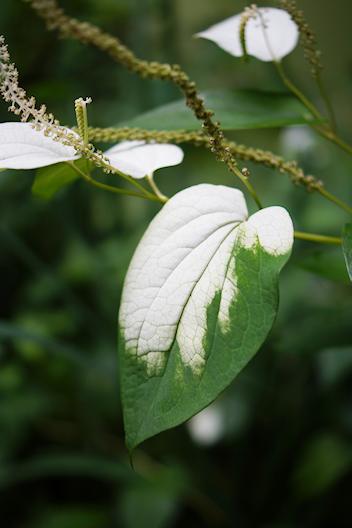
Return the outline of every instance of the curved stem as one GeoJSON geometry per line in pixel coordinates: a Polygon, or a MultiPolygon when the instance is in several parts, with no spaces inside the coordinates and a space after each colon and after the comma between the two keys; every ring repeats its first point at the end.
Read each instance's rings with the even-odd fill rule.
{"type": "MultiPolygon", "coordinates": [[[[310,112],[314,117],[320,121],[324,121],[324,117],[315,106],[300,90],[287,76],[281,63],[275,61],[274,63],[282,81],[286,86],[302,103],[310,112]]],[[[324,125],[316,125],[312,123],[309,125],[319,134],[338,146],[343,150],[352,156],[352,146],[347,143],[336,134],[332,127],[324,125]]],[[[332,108],[329,100],[329,106],[332,113],[332,108]]],[[[320,82],[320,89],[324,90],[321,84],[320,82]]],[[[333,128],[334,126],[334,118],[333,120],[333,128]]],[[[326,95],[324,99],[325,101],[327,96],[326,95]]]]}
{"type": "MultiPolygon", "coordinates": [[[[313,177],[305,175],[302,169],[294,162],[286,160],[270,151],[266,151],[258,149],[226,140],[226,145],[233,153],[238,158],[247,161],[251,161],[257,164],[262,164],[280,172],[290,175],[292,179],[307,187],[311,191],[318,192],[322,196],[350,214],[352,214],[352,207],[325,189],[316,179],[312,180],[313,177]]],[[[89,128],[90,140],[105,142],[111,142],[123,140],[138,140],[151,141],[159,143],[189,143],[195,146],[205,146],[209,140],[207,136],[201,131],[169,130],[149,130],[138,128],[127,128],[129,127],[115,128],[108,127],[106,128],[89,128]]]]}
{"type": "Polygon", "coordinates": [[[92,178],[87,174],[80,169],[71,162],[65,162],[70,165],[72,169],[76,171],[86,182],[93,186],[101,189],[107,191],[117,194],[122,194],[150,200],[153,201],[162,202],[160,198],[146,191],[142,194],[137,192],[111,186],[97,181],[92,178]]]}
{"type": "Polygon", "coordinates": [[[147,180],[150,186],[154,192],[156,196],[160,199],[161,202],[165,203],[168,201],[168,197],[161,192],[154,180],[153,173],[151,173],[151,174],[147,176],[147,180]]]}
{"type": "Polygon", "coordinates": [[[352,207],[351,207],[343,201],[328,191],[323,187],[321,187],[317,189],[320,194],[327,199],[338,206],[342,209],[346,211],[347,213],[352,214],[352,207]]]}
{"type": "Polygon", "coordinates": [[[281,63],[282,62],[274,61],[275,66],[278,72],[280,77],[285,85],[302,103],[309,111],[314,117],[320,121],[324,121],[324,118],[317,108],[315,106],[287,76],[281,63]]]}
{"type": "Polygon", "coordinates": [[[321,97],[325,104],[330,119],[331,127],[334,132],[336,132],[336,119],[334,109],[327,91],[321,77],[320,73],[318,73],[315,77],[316,83],[318,87],[321,97]]]}
{"type": "Polygon", "coordinates": [[[331,244],[336,245],[341,245],[342,241],[341,238],[337,237],[322,235],[317,234],[298,231],[295,231],[294,234],[295,238],[297,239],[309,241],[319,243],[331,244]]]}
{"type": "Polygon", "coordinates": [[[229,168],[232,173],[239,178],[250,194],[255,202],[259,210],[263,208],[263,206],[253,186],[250,182],[247,176],[244,175],[238,168],[235,164],[231,164],[230,163],[229,168]]]}
{"type": "Polygon", "coordinates": [[[340,147],[343,150],[347,153],[351,155],[352,155],[352,146],[347,143],[338,136],[336,134],[333,130],[328,130],[325,128],[318,125],[311,124],[312,128],[318,132],[321,136],[340,147]]]}
{"type": "Polygon", "coordinates": [[[110,165],[106,167],[112,172],[110,173],[115,174],[121,177],[126,181],[137,188],[138,189],[144,194],[148,195],[148,194],[152,196],[142,185],[133,178],[123,173],[114,167],[110,165]]]}

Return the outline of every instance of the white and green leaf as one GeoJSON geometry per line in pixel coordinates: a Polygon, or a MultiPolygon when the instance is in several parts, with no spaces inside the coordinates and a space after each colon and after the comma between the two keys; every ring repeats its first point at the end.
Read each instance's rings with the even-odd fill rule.
{"type": "Polygon", "coordinates": [[[144,440],[164,430],[182,423],[208,405],[234,378],[255,354],[265,339],[274,321],[278,305],[278,274],[290,255],[293,241],[293,227],[289,214],[282,207],[270,207],[257,212],[249,218],[245,199],[239,190],[218,185],[203,184],[180,191],[168,202],[151,223],[140,243],[131,262],[125,282],[119,317],[120,327],[120,357],[122,396],[127,445],[131,450],[144,440]]]}

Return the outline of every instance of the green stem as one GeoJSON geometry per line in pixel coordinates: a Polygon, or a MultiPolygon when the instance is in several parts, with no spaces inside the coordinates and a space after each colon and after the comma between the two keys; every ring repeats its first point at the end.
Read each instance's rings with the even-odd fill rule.
{"type": "Polygon", "coordinates": [[[352,155],[352,146],[348,144],[338,136],[336,134],[333,130],[327,130],[326,128],[318,126],[313,124],[312,127],[315,130],[323,137],[327,139],[338,146],[347,153],[351,155],[352,155]]]}
{"type": "Polygon", "coordinates": [[[150,186],[154,192],[156,196],[160,199],[161,202],[165,203],[168,201],[168,197],[161,192],[154,180],[153,174],[151,174],[147,176],[147,180],[150,186]]]}
{"type": "Polygon", "coordinates": [[[334,132],[336,131],[336,120],[335,116],[334,109],[329,96],[327,92],[324,84],[321,77],[320,73],[319,72],[315,78],[322,100],[324,101],[328,113],[330,118],[331,127],[334,132]]]}
{"type": "Polygon", "coordinates": [[[323,187],[317,189],[317,190],[321,195],[347,212],[352,215],[352,207],[351,207],[343,201],[328,191],[323,187]]]}
{"type": "Polygon", "coordinates": [[[255,202],[259,210],[263,208],[263,206],[253,186],[248,179],[248,177],[243,174],[238,168],[237,166],[231,163],[229,166],[229,168],[233,174],[239,178],[250,194],[255,202]]]}
{"type": "Polygon", "coordinates": [[[97,181],[77,167],[73,162],[65,162],[70,165],[72,169],[76,171],[85,181],[91,185],[104,190],[114,193],[127,195],[145,199],[148,199],[152,201],[162,202],[160,198],[146,191],[142,194],[137,192],[111,186],[97,181]]]}
{"type": "Polygon", "coordinates": [[[117,169],[109,164],[107,167],[111,172],[112,173],[117,175],[121,177],[126,181],[140,190],[143,194],[152,196],[144,187],[133,178],[121,172],[117,169]]]}
{"type": "Polygon", "coordinates": [[[315,106],[301,91],[287,76],[281,63],[282,62],[274,61],[274,64],[278,72],[281,79],[286,86],[302,103],[309,111],[314,117],[320,121],[324,121],[324,118],[317,108],[315,106]]]}
{"type": "Polygon", "coordinates": [[[341,245],[342,241],[341,242],[341,238],[329,236],[303,232],[297,231],[295,231],[294,234],[295,238],[297,239],[315,242],[317,243],[321,243],[337,245],[341,245]]]}
{"type": "MultiPolygon", "coordinates": [[[[283,68],[281,63],[275,61],[274,63],[279,74],[283,82],[286,86],[302,103],[310,112],[314,117],[320,121],[324,121],[324,118],[315,106],[299,89],[287,76],[283,68]]],[[[319,133],[319,134],[338,146],[343,150],[352,156],[352,146],[350,145],[340,138],[330,126],[318,125],[312,123],[310,126],[319,133]]],[[[324,88],[321,86],[324,94],[324,88]]]]}

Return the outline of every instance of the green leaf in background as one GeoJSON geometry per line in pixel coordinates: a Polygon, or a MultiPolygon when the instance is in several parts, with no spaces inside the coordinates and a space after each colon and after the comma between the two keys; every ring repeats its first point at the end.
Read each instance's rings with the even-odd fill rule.
{"type": "MultiPolygon", "coordinates": [[[[63,187],[71,183],[80,177],[75,170],[67,163],[59,163],[53,165],[41,168],[37,170],[32,187],[32,192],[34,195],[43,199],[50,199],[63,187]]],[[[81,159],[73,163],[80,169],[86,169],[87,160],[81,159]]]]}
{"type": "Polygon", "coordinates": [[[346,224],[343,231],[342,236],[342,245],[347,269],[349,276],[352,282],[352,224],[346,224]]]}
{"type": "MultiPolygon", "coordinates": [[[[224,130],[234,130],[278,127],[308,123],[312,120],[310,115],[304,107],[292,96],[281,93],[239,90],[235,91],[219,91],[207,92],[203,94],[207,106],[215,112],[216,119],[220,121],[224,130]]],[[[149,129],[162,130],[182,129],[187,130],[196,130],[200,128],[200,124],[189,109],[185,105],[184,100],[179,100],[162,106],[119,124],[119,126],[137,127],[149,129]]]]}
{"type": "Polygon", "coordinates": [[[290,256],[293,239],[293,227],[288,212],[280,207],[270,207],[257,212],[249,218],[244,197],[239,190],[218,185],[202,184],[181,191],[168,201],[149,226],[133,257],[125,282],[120,311],[120,353],[122,398],[127,446],[131,450],[144,440],[164,430],[182,423],[212,402],[231,382],[258,350],[268,334],[276,315],[278,304],[278,274],[290,256]]]}
{"type": "Polygon", "coordinates": [[[40,513],[34,517],[33,521],[29,523],[28,528],[106,528],[109,524],[109,518],[108,513],[96,507],[84,504],[80,505],[62,505],[59,507],[53,504],[51,507],[47,507],[46,511],[40,513]]]}
{"type": "Polygon", "coordinates": [[[345,284],[349,284],[350,282],[349,278],[340,248],[334,248],[330,250],[324,248],[324,250],[314,250],[295,260],[295,264],[299,267],[314,274],[332,281],[345,284]]]}
{"type": "Polygon", "coordinates": [[[297,495],[303,499],[310,499],[323,493],[335,484],[346,472],[350,470],[352,461],[352,451],[349,445],[344,442],[339,436],[328,433],[323,433],[313,438],[307,445],[298,461],[293,476],[293,485],[297,495]]]}

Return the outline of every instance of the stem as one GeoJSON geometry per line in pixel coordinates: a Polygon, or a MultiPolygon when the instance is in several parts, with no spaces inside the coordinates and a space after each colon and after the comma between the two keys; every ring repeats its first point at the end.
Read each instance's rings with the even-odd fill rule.
{"type": "Polygon", "coordinates": [[[154,180],[153,173],[151,173],[151,174],[147,176],[147,180],[150,186],[154,192],[156,196],[160,199],[161,202],[165,203],[168,201],[168,197],[161,192],[154,180]]]}
{"type": "Polygon", "coordinates": [[[154,201],[161,202],[160,198],[146,191],[142,194],[137,192],[111,186],[97,181],[77,167],[73,162],[65,162],[70,165],[72,169],[76,171],[85,181],[91,185],[104,190],[117,194],[121,194],[147,199],[154,201]]]}
{"type": "Polygon", "coordinates": [[[214,113],[206,107],[204,100],[200,95],[196,85],[179,65],[173,65],[140,59],[118,39],[104,32],[91,24],[84,23],[74,18],[67,16],[59,6],[57,0],[50,0],[49,5],[45,2],[38,2],[34,0],[28,0],[31,5],[46,22],[50,29],[57,29],[65,38],[69,37],[79,40],[85,44],[90,44],[107,53],[115,60],[131,71],[144,78],[165,80],[171,82],[180,89],[185,99],[186,104],[201,123],[210,140],[206,145],[215,155],[218,160],[225,162],[231,172],[239,177],[259,207],[262,206],[251,184],[244,179],[239,170],[234,170],[236,161],[231,153],[226,149],[226,141],[220,125],[214,118],[214,113]]]}
{"type": "Polygon", "coordinates": [[[315,126],[313,123],[312,128],[314,129],[322,136],[338,146],[343,150],[349,154],[352,155],[352,146],[348,144],[338,136],[336,134],[333,130],[330,129],[328,130],[324,128],[317,125],[315,126]]]}
{"type": "Polygon", "coordinates": [[[324,118],[317,108],[315,106],[287,76],[281,63],[282,62],[274,61],[274,64],[278,72],[281,79],[286,86],[302,103],[309,111],[314,117],[320,121],[324,121],[324,118]]]}
{"type": "MultiPolygon", "coordinates": [[[[308,190],[318,192],[325,198],[352,215],[352,207],[325,189],[316,179],[313,181],[311,176],[306,176],[296,162],[286,161],[281,157],[271,152],[258,149],[226,140],[226,145],[236,157],[245,161],[251,161],[257,164],[262,164],[280,172],[284,172],[291,176],[294,182],[297,179],[301,185],[307,186],[308,190]],[[317,185],[311,185],[315,181],[317,185]]],[[[137,128],[127,128],[129,127],[115,128],[108,127],[106,128],[89,128],[90,139],[102,142],[111,142],[125,140],[141,140],[149,142],[166,143],[190,143],[196,146],[205,146],[209,140],[207,136],[201,131],[194,131],[190,132],[183,130],[149,130],[137,128]]]]}
{"type": "Polygon", "coordinates": [[[111,165],[107,164],[106,168],[110,170],[112,173],[117,175],[121,177],[126,181],[140,190],[143,194],[153,196],[139,183],[133,178],[123,173],[111,165]]]}
{"type": "Polygon", "coordinates": [[[259,209],[263,209],[263,206],[253,186],[248,179],[248,177],[243,174],[238,168],[236,165],[231,163],[232,164],[228,165],[230,170],[233,174],[239,178],[250,194],[255,202],[258,208],[259,209]]]}
{"type": "MultiPolygon", "coordinates": [[[[287,87],[302,103],[310,112],[314,117],[320,121],[324,121],[324,118],[319,111],[299,89],[287,76],[280,62],[274,61],[277,70],[283,82],[287,87]]],[[[352,146],[350,145],[340,138],[330,126],[314,125],[313,122],[310,126],[322,136],[338,146],[343,150],[352,156],[352,146]]],[[[333,112],[330,102],[325,94],[324,99],[331,109],[330,112],[333,112]]],[[[317,81],[321,91],[322,95],[325,91],[320,81],[317,81]]],[[[333,120],[333,127],[334,125],[334,118],[333,120]]]]}
{"type": "Polygon", "coordinates": [[[319,72],[315,78],[321,97],[325,104],[327,111],[328,112],[331,124],[331,127],[334,132],[336,131],[336,120],[335,116],[334,109],[329,96],[327,92],[324,84],[321,77],[320,73],[319,72]]]}
{"type": "Polygon", "coordinates": [[[341,238],[330,236],[316,234],[297,231],[295,231],[294,234],[295,238],[297,239],[315,242],[317,243],[321,243],[337,245],[341,245],[342,241],[341,238]]]}
{"type": "Polygon", "coordinates": [[[352,207],[351,207],[343,201],[325,189],[324,187],[321,187],[316,190],[321,194],[321,195],[347,212],[352,215],[352,207]]]}

